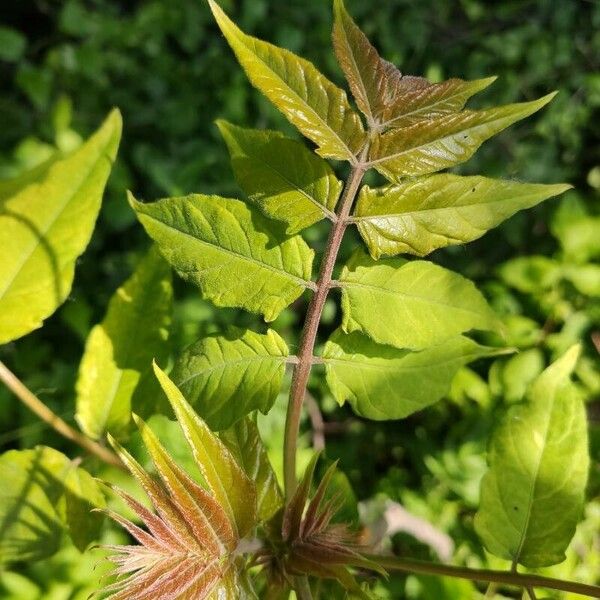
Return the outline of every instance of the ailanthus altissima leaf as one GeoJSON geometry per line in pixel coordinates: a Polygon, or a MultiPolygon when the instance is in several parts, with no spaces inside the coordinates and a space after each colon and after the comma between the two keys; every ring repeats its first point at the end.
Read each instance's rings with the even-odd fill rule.
{"type": "Polygon", "coordinates": [[[338,329],[325,345],[323,356],[328,384],[334,396],[340,405],[348,401],[358,415],[375,420],[386,420],[403,418],[440,400],[449,390],[452,380],[459,369],[466,364],[479,358],[505,353],[507,351],[482,346],[463,336],[452,338],[441,344],[418,352],[412,352],[378,344],[360,333],[345,334],[338,329]]]}
{"type": "Polygon", "coordinates": [[[220,438],[256,486],[257,500],[257,514],[259,521],[265,521],[271,518],[283,505],[283,497],[274,472],[268,458],[266,450],[261,440],[256,422],[250,417],[245,417],[228,429],[220,433],[220,438]]]}
{"type": "Polygon", "coordinates": [[[552,93],[534,101],[507,105],[480,111],[467,110],[419,122],[411,126],[391,130],[375,139],[371,148],[369,166],[376,168],[379,172],[391,181],[400,181],[403,177],[429,174],[467,161],[485,141],[514,123],[536,112],[552,100],[556,93],[552,93]]]}
{"type": "Polygon", "coordinates": [[[267,321],[275,319],[282,310],[300,296],[306,287],[315,286],[310,280],[314,253],[300,236],[286,237],[269,219],[239,200],[194,194],[190,196],[164,199],[150,204],[140,203],[130,196],[130,202],[147,232],[155,241],[164,257],[168,260],[180,276],[198,286],[205,297],[219,306],[244,308],[252,312],[263,314],[267,321]]]}
{"type": "Polygon", "coordinates": [[[233,553],[240,539],[235,524],[228,513],[211,493],[203,489],[175,463],[151,429],[140,418],[136,419],[142,438],[156,468],[159,478],[152,477],[122,448],[112,439],[113,444],[124,463],[146,492],[156,512],[152,512],[120,489],[115,490],[126,502],[147,529],[142,528],[115,513],[109,512],[110,516],[121,525],[138,541],[139,545],[108,547],[115,553],[109,558],[115,565],[116,582],[103,590],[111,600],[150,600],[155,598],[229,600],[240,598],[235,561],[233,553]]]}
{"type": "Polygon", "coordinates": [[[78,548],[83,551],[89,543],[98,539],[101,521],[98,515],[90,514],[91,509],[105,506],[104,497],[96,481],[85,471],[79,468],[63,454],[49,447],[39,446],[30,450],[11,450],[0,456],[0,552],[0,564],[21,561],[35,561],[52,555],[59,549],[63,532],[67,531],[78,548]]]}
{"type": "Polygon", "coordinates": [[[436,249],[452,245],[467,243],[480,237],[520,210],[531,207],[570,188],[564,184],[547,185],[539,184],[528,184],[498,180],[477,176],[463,177],[450,174],[438,174],[380,188],[372,189],[367,186],[362,187],[356,206],[353,220],[369,249],[370,254],[376,259],[383,255],[408,253],[423,257],[436,249]]]}
{"type": "Polygon", "coordinates": [[[259,410],[266,414],[273,404],[280,390],[289,351],[283,339],[272,329],[264,335],[247,330],[232,329],[228,335],[214,335],[204,338],[187,349],[178,359],[171,377],[187,399],[206,423],[214,430],[225,429],[252,411],[259,410]]]}
{"type": "Polygon", "coordinates": [[[360,118],[349,105],[346,93],[327,79],[308,61],[297,56],[291,52],[245,34],[234,24],[213,0],[209,0],[210,7],[221,30],[253,85],[263,93],[301,132],[318,146],[317,152],[324,157],[350,160],[360,151],[366,140],[366,135],[360,118]]]}
{"type": "Polygon", "coordinates": [[[170,267],[154,247],[143,259],[132,276],[115,293],[111,300],[104,321],[91,329],[80,366],[77,384],[77,409],[76,418],[83,431],[90,437],[100,438],[107,430],[118,436],[129,426],[131,411],[131,399],[142,374],[152,371],[152,360],[164,354],[164,345],[168,336],[172,309],[172,291],[170,267]]]}
{"type": "Polygon", "coordinates": [[[0,198],[0,344],[16,339],[41,326],[43,320],[50,316],[64,301],[70,292],[73,280],[76,260],[85,249],[90,239],[100,207],[103,191],[114,161],[119,143],[122,125],[120,113],[114,110],[98,130],[85,144],[68,156],[54,161],[32,178],[22,178],[23,185],[0,198]]]}
{"type": "Polygon", "coordinates": [[[359,107],[371,125],[383,130],[394,127],[405,127],[422,120],[429,119],[456,112],[462,109],[469,98],[492,83],[495,77],[471,81],[453,79],[437,84],[431,84],[425,79],[420,77],[404,76],[395,66],[381,58],[377,51],[347,13],[342,0],[336,0],[334,4],[335,19],[333,33],[333,42],[336,55],[359,107]]]}
{"type": "Polygon", "coordinates": [[[501,323],[473,283],[458,274],[426,261],[407,261],[397,258],[374,260],[362,251],[357,251],[342,270],[339,283],[342,291],[343,330],[348,333],[358,331],[366,334],[378,343],[415,350],[420,350],[437,344],[470,330],[497,330],[501,323]]]}
{"type": "Polygon", "coordinates": [[[489,551],[496,555],[531,568],[547,566],[562,562],[583,508],[589,465],[586,411],[580,394],[569,378],[577,362],[580,347],[573,347],[561,358],[545,370],[532,384],[525,402],[511,408],[493,436],[488,453],[489,470],[481,483],[481,504],[475,519],[476,530],[489,551]]]}
{"type": "Polygon", "coordinates": [[[227,447],[195,412],[185,399],[178,388],[158,366],[154,365],[155,374],[173,409],[208,487],[215,499],[224,509],[233,525],[235,534],[240,538],[248,534],[256,523],[256,487],[230,452],[227,447]]]}
{"type": "Polygon", "coordinates": [[[328,163],[316,155],[299,142],[285,137],[277,131],[246,129],[219,120],[217,124],[227,144],[231,158],[234,174],[240,186],[250,199],[258,205],[267,216],[287,223],[287,233],[291,235],[325,218],[334,218],[336,205],[343,184],[337,179],[328,163]]]}

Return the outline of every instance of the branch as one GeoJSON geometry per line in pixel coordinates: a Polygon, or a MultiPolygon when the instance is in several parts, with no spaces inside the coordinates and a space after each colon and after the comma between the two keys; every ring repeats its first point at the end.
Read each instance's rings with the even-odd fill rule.
{"type": "Polygon", "coordinates": [[[411,560],[393,556],[373,555],[366,555],[367,558],[388,570],[394,570],[403,572],[445,576],[483,582],[500,584],[528,589],[538,587],[568,592],[593,598],[600,598],[600,587],[596,586],[561,580],[537,575],[516,573],[517,572],[474,569],[416,560],[411,560]]]}
{"type": "Polygon", "coordinates": [[[74,429],[51,410],[34,394],[0,361],[0,379],[15,395],[22,402],[43,421],[49,425],[64,437],[75,443],[107,464],[125,469],[123,464],[116,454],[74,429]]]}
{"type": "Polygon", "coordinates": [[[331,284],[333,271],[339,250],[348,222],[349,215],[365,171],[363,156],[359,162],[353,166],[346,183],[337,213],[338,217],[333,225],[328,239],[314,293],[308,308],[302,332],[297,363],[294,368],[286,419],[284,445],[284,473],[286,497],[290,499],[296,488],[296,451],[302,406],[313,361],[313,354],[318,327],[331,284]]]}

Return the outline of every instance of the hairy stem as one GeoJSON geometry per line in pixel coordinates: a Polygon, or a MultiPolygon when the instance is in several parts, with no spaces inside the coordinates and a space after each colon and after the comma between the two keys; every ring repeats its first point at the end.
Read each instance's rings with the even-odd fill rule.
{"type": "Polygon", "coordinates": [[[297,363],[294,368],[285,427],[284,452],[284,469],[286,497],[291,499],[296,487],[296,450],[302,406],[312,365],[312,361],[317,332],[323,309],[330,289],[333,271],[344,233],[348,224],[348,217],[365,171],[364,162],[360,161],[353,166],[346,183],[344,191],[338,207],[337,220],[333,223],[327,243],[320,270],[315,291],[309,305],[302,331],[297,363]]]}
{"type": "Polygon", "coordinates": [[[502,571],[475,569],[401,558],[392,556],[372,555],[367,555],[368,559],[391,571],[395,570],[410,573],[415,573],[453,577],[475,581],[492,583],[528,589],[537,587],[568,592],[593,598],[600,598],[600,587],[596,586],[567,581],[536,575],[526,574],[510,571],[502,571]]]}
{"type": "Polygon", "coordinates": [[[298,600],[312,600],[313,598],[308,579],[306,576],[299,576],[294,578],[294,590],[296,593],[298,600]]]}
{"type": "Polygon", "coordinates": [[[64,437],[77,444],[85,450],[106,463],[123,469],[125,468],[118,456],[107,448],[88,438],[74,429],[51,410],[17,378],[15,374],[10,371],[6,365],[0,361],[0,380],[33,412],[42,420],[64,437]]]}

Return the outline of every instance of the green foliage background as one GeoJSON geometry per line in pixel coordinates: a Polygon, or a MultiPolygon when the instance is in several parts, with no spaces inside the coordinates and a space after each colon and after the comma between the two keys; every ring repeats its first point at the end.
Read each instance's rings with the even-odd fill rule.
{"type": "MultiPolygon", "coordinates": [[[[375,423],[359,420],[347,410],[336,409],[319,374],[310,386],[322,403],[327,421],[336,422],[327,438],[328,456],[339,458],[359,500],[378,498],[367,507],[374,519],[384,499],[394,499],[456,540],[455,560],[473,565],[487,564],[471,527],[488,434],[508,400],[519,400],[524,387],[543,363],[577,339],[583,339],[587,353],[578,379],[587,396],[591,427],[593,467],[586,518],[579,531],[580,547],[593,549],[553,569],[553,574],[593,582],[600,571],[600,474],[599,470],[600,376],[591,334],[600,330],[600,293],[582,294],[568,282],[546,288],[533,270],[501,276],[497,267],[510,258],[543,253],[569,265],[576,260],[560,246],[555,233],[582,211],[600,215],[600,3],[581,0],[422,0],[390,0],[379,3],[348,0],[347,7],[381,53],[408,74],[424,74],[433,81],[455,76],[471,79],[497,74],[500,79],[471,105],[479,106],[534,99],[556,88],[561,92],[548,109],[489,142],[460,172],[547,183],[567,181],[576,187],[564,197],[518,215],[476,243],[435,253],[435,260],[479,282],[498,311],[508,316],[510,342],[521,348],[520,358],[496,360],[488,374],[487,364],[461,374],[448,401],[401,422],[375,423]],[[515,277],[525,278],[526,284],[514,285],[515,277]]],[[[9,177],[41,161],[58,148],[68,149],[93,130],[112,106],[120,107],[124,120],[123,142],[92,243],[79,265],[72,296],[43,329],[1,349],[0,355],[56,413],[72,419],[75,375],[89,328],[102,319],[109,296],[129,273],[148,242],[125,199],[125,188],[146,199],[193,192],[238,195],[224,147],[213,121],[218,117],[249,127],[291,128],[247,82],[202,0],[24,0],[0,5],[0,177],[9,177]]],[[[325,0],[223,0],[222,5],[244,30],[311,59],[332,80],[343,83],[330,46],[331,5],[325,0]]],[[[215,310],[179,280],[172,346],[179,350],[209,332],[256,323],[255,317],[232,310],[215,310]]],[[[49,562],[0,576],[0,596],[20,599],[18,577],[26,576],[44,598],[84,598],[90,589],[73,575],[76,558],[71,549],[49,562]]],[[[66,446],[0,388],[0,445],[3,450],[43,442],[61,449],[66,446]]],[[[464,598],[470,593],[462,584],[398,579],[385,593],[394,598],[464,598]]],[[[302,300],[279,316],[278,328],[294,341],[304,306],[302,300]]],[[[430,547],[400,533],[391,540],[398,550],[435,557],[430,547]]],[[[265,429],[274,448],[282,435],[283,410],[275,410],[265,429]]],[[[314,246],[321,247],[325,230],[320,224],[307,232],[314,246]]],[[[340,319],[332,300],[324,313],[331,330],[340,319]]],[[[355,244],[349,238],[343,251],[346,258],[355,244]]],[[[585,258],[592,264],[600,258],[597,251],[585,258]]]]}

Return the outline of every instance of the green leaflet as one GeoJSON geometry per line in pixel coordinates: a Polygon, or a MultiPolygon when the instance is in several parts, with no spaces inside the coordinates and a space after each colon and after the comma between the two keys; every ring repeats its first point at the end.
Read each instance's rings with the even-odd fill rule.
{"type": "Polygon", "coordinates": [[[257,495],[257,508],[259,520],[264,522],[270,519],[283,505],[283,497],[274,472],[259,434],[258,428],[254,420],[250,416],[240,420],[230,428],[220,433],[221,440],[225,444],[249,477],[255,483],[257,495]]]}
{"type": "Polygon", "coordinates": [[[130,194],[130,202],[147,232],[156,242],[163,255],[183,278],[200,287],[203,296],[219,306],[244,308],[252,312],[263,314],[267,321],[273,321],[283,309],[299,297],[306,287],[315,287],[310,280],[314,253],[299,235],[289,238],[273,226],[272,222],[239,200],[194,194],[186,197],[164,199],[150,204],[139,203],[130,194]]]}
{"type": "Polygon", "coordinates": [[[263,93],[301,132],[318,146],[317,152],[324,157],[351,160],[362,148],[366,140],[366,135],[360,118],[349,105],[346,93],[327,79],[308,61],[297,56],[291,52],[245,34],[233,23],[213,0],[209,0],[210,7],[221,30],[253,85],[263,93]]]}
{"type": "Polygon", "coordinates": [[[469,339],[461,336],[450,339],[440,345],[418,352],[413,352],[377,344],[360,333],[345,334],[338,329],[324,346],[323,359],[326,369],[327,382],[334,396],[340,405],[347,400],[358,415],[375,420],[386,420],[403,418],[440,400],[449,390],[453,378],[459,368],[476,359],[505,353],[506,350],[481,346],[469,339]]]}
{"type": "Polygon", "coordinates": [[[370,125],[382,130],[393,127],[405,127],[425,119],[430,119],[461,110],[470,97],[490,85],[497,78],[493,77],[472,81],[453,79],[437,84],[430,84],[425,78],[405,76],[392,64],[380,58],[378,52],[348,14],[342,0],[335,0],[334,7],[335,19],[333,33],[333,43],[336,54],[359,108],[367,118],[370,125]]]}
{"type": "Polygon", "coordinates": [[[376,168],[379,172],[391,181],[400,181],[403,177],[428,174],[465,162],[473,155],[483,142],[510,125],[532,114],[550,102],[556,93],[552,93],[534,101],[507,105],[480,111],[467,110],[416,123],[415,125],[392,130],[376,138],[371,146],[369,166],[376,168]]]}
{"type": "Polygon", "coordinates": [[[104,497],[97,482],[85,471],[75,466],[71,460],[61,453],[49,447],[39,446],[30,450],[11,450],[0,456],[0,543],[0,564],[18,561],[33,561],[48,557],[55,553],[59,548],[63,531],[68,531],[75,545],[82,551],[93,541],[97,540],[100,531],[101,517],[90,512],[93,508],[105,506],[104,497]]]}
{"type": "Polygon", "coordinates": [[[180,391],[164,372],[154,363],[155,374],[173,409],[209,489],[219,504],[225,509],[236,529],[237,537],[242,538],[250,532],[256,523],[256,513],[257,509],[255,485],[246,474],[223,442],[217,437],[194,411],[184,398],[180,391]]]}
{"type": "Polygon", "coordinates": [[[132,398],[141,376],[151,370],[152,359],[163,356],[170,325],[173,298],[170,267],[156,249],[152,248],[140,263],[133,275],[117,290],[111,299],[103,322],[93,328],[88,337],[77,380],[76,419],[82,429],[88,436],[98,439],[108,431],[117,436],[123,433],[130,423],[132,398]]]}
{"type": "Polygon", "coordinates": [[[204,421],[214,430],[226,429],[255,409],[266,414],[272,406],[280,390],[289,351],[283,339],[271,329],[264,335],[247,330],[232,329],[228,335],[214,335],[204,338],[187,349],[179,358],[170,376],[204,421]]]}
{"type": "Polygon", "coordinates": [[[34,177],[26,176],[20,179],[23,187],[15,188],[6,184],[0,192],[0,344],[16,339],[34,330],[62,304],[70,292],[73,280],[76,260],[82,253],[89,242],[100,207],[103,191],[117,152],[122,126],[120,113],[114,109],[94,135],[80,148],[61,160],[56,160],[37,170],[34,177]]]}
{"type": "Polygon", "coordinates": [[[358,331],[366,334],[378,343],[415,350],[427,348],[469,330],[498,330],[500,321],[473,283],[458,274],[426,261],[407,261],[396,258],[374,260],[360,249],[352,257],[342,271],[339,283],[342,290],[343,330],[348,333],[358,331]]]}
{"type": "Polygon", "coordinates": [[[228,147],[235,176],[240,186],[249,198],[258,205],[267,216],[287,223],[287,234],[294,234],[326,217],[334,219],[336,206],[343,184],[337,179],[328,163],[306,148],[302,143],[285,137],[277,131],[245,129],[220,120],[216,122],[228,147]]]}
{"type": "Polygon", "coordinates": [[[562,268],[560,263],[553,259],[540,255],[532,255],[514,258],[502,264],[498,269],[498,273],[503,281],[508,285],[524,293],[537,293],[544,290],[550,289],[560,281],[562,274],[562,268]]]}
{"type": "Polygon", "coordinates": [[[361,190],[354,213],[354,220],[373,258],[404,253],[424,256],[439,248],[473,241],[520,210],[531,207],[551,197],[562,193],[572,186],[562,184],[549,185],[535,184],[524,184],[475,176],[465,177],[449,174],[440,174],[375,189],[364,186],[361,190]]]}
{"type": "Polygon", "coordinates": [[[489,551],[496,555],[531,568],[553,565],[562,562],[582,512],[589,465],[586,413],[579,392],[569,380],[578,358],[579,347],[575,346],[543,372],[531,386],[526,402],[512,407],[491,439],[488,455],[489,470],[482,480],[480,507],[475,519],[475,528],[489,551]]]}

